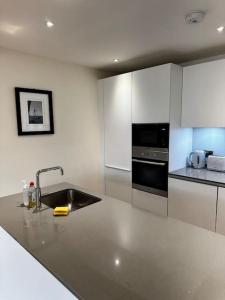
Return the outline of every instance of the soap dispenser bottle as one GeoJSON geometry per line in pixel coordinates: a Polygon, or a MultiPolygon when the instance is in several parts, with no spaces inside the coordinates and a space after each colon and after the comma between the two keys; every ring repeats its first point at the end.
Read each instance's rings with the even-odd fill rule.
{"type": "Polygon", "coordinates": [[[35,186],[33,181],[31,181],[29,187],[29,208],[33,208],[36,204],[36,191],[35,186]]]}
{"type": "Polygon", "coordinates": [[[28,207],[29,205],[29,187],[26,181],[27,180],[22,180],[23,186],[23,202],[24,206],[28,207]]]}

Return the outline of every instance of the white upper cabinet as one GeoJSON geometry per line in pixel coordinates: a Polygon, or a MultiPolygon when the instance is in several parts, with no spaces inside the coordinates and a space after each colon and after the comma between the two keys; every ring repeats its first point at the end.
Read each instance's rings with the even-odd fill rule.
{"type": "Polygon", "coordinates": [[[170,86],[171,64],[163,65],[142,70],[133,72],[132,77],[132,123],[169,123],[170,91],[170,86]]]}
{"type": "Polygon", "coordinates": [[[131,170],[131,73],[125,74],[104,79],[104,114],[105,136],[105,166],[126,170],[131,170]]]}
{"type": "Polygon", "coordinates": [[[225,59],[221,60],[215,61],[194,65],[183,68],[183,82],[182,105],[182,127],[225,127],[225,59]]]}

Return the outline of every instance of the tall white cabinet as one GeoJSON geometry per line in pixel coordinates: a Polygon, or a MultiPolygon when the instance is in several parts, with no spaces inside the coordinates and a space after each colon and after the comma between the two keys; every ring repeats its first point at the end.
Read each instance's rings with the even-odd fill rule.
{"type": "Polygon", "coordinates": [[[131,170],[131,73],[125,74],[108,78],[104,80],[104,113],[105,135],[105,162],[106,166],[113,167],[119,169],[123,169],[129,171],[131,170]]]}
{"type": "Polygon", "coordinates": [[[167,64],[133,72],[132,85],[132,123],[169,123],[170,92],[171,68],[171,64],[167,64]]]}
{"type": "Polygon", "coordinates": [[[108,78],[103,80],[103,90],[104,122],[104,135],[105,169],[105,186],[106,194],[110,196],[130,202],[131,196],[131,117],[131,73],[121,75],[108,78]]]}
{"type": "Polygon", "coordinates": [[[182,105],[182,127],[225,127],[225,63],[225,59],[214,61],[188,66],[183,68],[183,82],[182,105]]]}

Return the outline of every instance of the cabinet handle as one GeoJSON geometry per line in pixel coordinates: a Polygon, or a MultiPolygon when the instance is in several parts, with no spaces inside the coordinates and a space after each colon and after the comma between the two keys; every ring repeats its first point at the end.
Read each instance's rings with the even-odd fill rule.
{"type": "Polygon", "coordinates": [[[136,162],[152,165],[164,166],[167,164],[165,163],[157,162],[147,161],[135,159],[132,159],[132,162],[136,162]]]}
{"type": "Polygon", "coordinates": [[[132,170],[130,169],[129,169],[121,167],[111,165],[107,164],[105,164],[105,167],[119,170],[126,171],[130,172],[132,170]]]}

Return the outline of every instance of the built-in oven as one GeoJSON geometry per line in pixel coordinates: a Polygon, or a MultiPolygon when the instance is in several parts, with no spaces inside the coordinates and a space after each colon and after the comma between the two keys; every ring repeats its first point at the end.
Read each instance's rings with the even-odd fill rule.
{"type": "Polygon", "coordinates": [[[169,147],[169,124],[132,124],[132,139],[133,137],[132,146],[132,187],[140,190],[165,197],[169,196],[168,195],[168,169],[169,147]]]}

